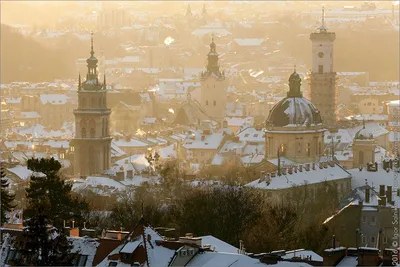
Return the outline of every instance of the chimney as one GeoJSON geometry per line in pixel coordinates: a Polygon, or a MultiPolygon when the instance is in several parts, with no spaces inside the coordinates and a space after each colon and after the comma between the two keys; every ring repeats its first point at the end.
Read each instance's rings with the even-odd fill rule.
{"type": "Polygon", "coordinates": [[[69,231],[69,236],[72,237],[77,237],[81,236],[79,234],[79,228],[75,228],[75,222],[73,219],[72,224],[72,226],[70,230],[69,231]]]}
{"type": "Polygon", "coordinates": [[[310,171],[310,164],[308,163],[305,164],[305,169],[306,171],[310,171]]]}
{"type": "Polygon", "coordinates": [[[316,165],[313,161],[312,166],[312,170],[315,170],[316,166],[314,165],[316,165]]]}
{"type": "Polygon", "coordinates": [[[288,168],[288,173],[291,175],[293,172],[293,167],[291,166],[289,167],[288,168]]]}
{"type": "Polygon", "coordinates": [[[393,205],[392,198],[392,186],[387,186],[386,196],[387,200],[387,203],[393,205]]]}
{"type": "Polygon", "coordinates": [[[369,203],[370,201],[370,189],[368,185],[366,185],[365,188],[365,203],[369,203]]]}
{"type": "Polygon", "coordinates": [[[339,248],[333,248],[324,250],[323,253],[323,266],[335,266],[345,257],[346,253],[346,248],[342,247],[337,247],[339,248]]]}
{"type": "Polygon", "coordinates": [[[330,162],[329,160],[329,165],[330,167],[334,167],[335,165],[334,161],[332,159],[330,162]]]}
{"type": "Polygon", "coordinates": [[[299,166],[294,166],[293,169],[294,167],[294,172],[297,173],[298,167],[299,166]]]}
{"type": "Polygon", "coordinates": [[[303,170],[303,165],[299,165],[299,172],[302,172],[303,170]]]}
{"type": "Polygon", "coordinates": [[[328,168],[328,162],[323,162],[323,166],[325,169],[328,168]]]}
{"type": "Polygon", "coordinates": [[[260,176],[259,183],[266,181],[265,180],[265,171],[261,171],[260,176]]]}
{"type": "Polygon", "coordinates": [[[322,169],[323,169],[323,163],[321,162],[319,162],[319,168],[322,169]]]}
{"type": "Polygon", "coordinates": [[[205,139],[205,135],[202,135],[201,137],[201,141],[204,141],[205,139]]]}
{"type": "Polygon", "coordinates": [[[186,237],[179,237],[179,242],[185,243],[194,244],[199,247],[201,247],[202,243],[202,238],[200,237],[193,237],[193,234],[189,233],[184,236],[186,237]]]}
{"type": "Polygon", "coordinates": [[[385,185],[380,185],[379,196],[380,198],[379,205],[386,206],[386,198],[385,189],[385,185]]]}
{"type": "Polygon", "coordinates": [[[365,247],[366,248],[362,247],[358,248],[358,265],[356,266],[379,266],[379,265],[382,261],[382,260],[379,256],[379,251],[377,248],[365,247]]]}
{"type": "Polygon", "coordinates": [[[266,176],[266,181],[267,185],[269,185],[271,181],[271,177],[270,173],[267,173],[266,176]]]}
{"type": "Polygon", "coordinates": [[[285,168],[282,168],[282,174],[285,175],[287,174],[287,168],[283,167],[285,168]]]}

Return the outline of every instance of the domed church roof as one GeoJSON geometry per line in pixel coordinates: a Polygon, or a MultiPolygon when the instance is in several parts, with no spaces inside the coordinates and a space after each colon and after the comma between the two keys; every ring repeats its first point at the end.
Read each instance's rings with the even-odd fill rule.
{"type": "Polygon", "coordinates": [[[374,139],[373,134],[373,133],[369,131],[369,130],[365,128],[365,121],[363,121],[363,128],[362,128],[355,134],[355,138],[353,139],[362,140],[369,140],[374,139]]]}
{"type": "Polygon", "coordinates": [[[287,92],[287,97],[278,102],[271,110],[267,120],[267,125],[280,127],[289,126],[303,126],[318,125],[322,124],[322,120],[319,112],[315,106],[308,100],[302,96],[300,89],[301,85],[301,77],[294,71],[291,75],[289,79],[289,85],[290,89],[288,93],[287,92]]]}

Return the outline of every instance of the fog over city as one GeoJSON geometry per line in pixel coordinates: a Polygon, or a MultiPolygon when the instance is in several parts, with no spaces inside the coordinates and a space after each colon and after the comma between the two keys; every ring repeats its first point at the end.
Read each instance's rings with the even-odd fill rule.
{"type": "Polygon", "coordinates": [[[140,266],[144,267],[185,266],[220,267],[274,266],[278,267],[331,266],[400,266],[399,256],[400,161],[398,143],[400,138],[399,1],[1,1],[0,62],[1,111],[0,122],[1,211],[0,216],[0,266],[140,266]]]}

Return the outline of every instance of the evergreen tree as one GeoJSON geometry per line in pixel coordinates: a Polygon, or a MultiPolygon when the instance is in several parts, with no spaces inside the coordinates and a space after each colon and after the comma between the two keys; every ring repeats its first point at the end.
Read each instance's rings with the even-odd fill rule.
{"type": "Polygon", "coordinates": [[[71,246],[64,233],[63,225],[64,221],[74,220],[78,222],[83,222],[84,215],[88,210],[88,205],[85,201],[73,196],[71,191],[72,185],[65,182],[60,176],[58,172],[61,168],[61,164],[53,158],[49,159],[36,159],[32,158],[27,161],[28,168],[34,172],[30,179],[30,183],[28,188],[26,188],[27,207],[24,213],[24,223],[25,227],[22,235],[17,242],[17,247],[22,256],[15,264],[20,265],[47,266],[65,266],[72,265],[75,259],[76,254],[72,254],[70,250],[71,246]]]}
{"type": "Polygon", "coordinates": [[[84,215],[88,212],[89,208],[88,203],[80,198],[72,194],[72,184],[66,183],[57,172],[61,169],[61,164],[53,158],[49,159],[35,159],[33,158],[28,160],[28,168],[34,172],[30,179],[30,186],[26,190],[26,196],[29,202],[34,203],[28,206],[24,213],[24,218],[28,218],[33,217],[36,213],[35,200],[40,200],[45,197],[49,197],[50,204],[46,212],[48,216],[50,223],[58,229],[62,229],[64,221],[70,221],[75,220],[78,225],[82,225],[84,220],[84,215]],[[45,174],[40,176],[39,173],[45,174]]]}
{"type": "Polygon", "coordinates": [[[25,227],[22,236],[17,239],[16,246],[21,256],[12,263],[19,266],[72,266],[77,256],[77,253],[71,253],[72,246],[63,232],[51,226],[49,217],[47,213],[51,205],[48,195],[47,193],[45,196],[40,199],[32,199],[29,204],[36,208],[36,214],[25,221],[25,227]]]}
{"type": "Polygon", "coordinates": [[[0,171],[1,182],[0,186],[1,190],[0,195],[1,193],[0,211],[1,209],[0,220],[0,225],[3,225],[8,219],[6,215],[6,213],[11,211],[15,206],[12,203],[14,199],[15,195],[11,194],[8,190],[9,183],[5,177],[5,173],[3,168],[1,168],[0,171]]]}

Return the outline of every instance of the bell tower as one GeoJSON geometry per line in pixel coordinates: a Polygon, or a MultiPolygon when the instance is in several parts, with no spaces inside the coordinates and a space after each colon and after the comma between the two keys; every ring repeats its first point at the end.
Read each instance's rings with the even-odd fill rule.
{"type": "Polygon", "coordinates": [[[93,43],[93,33],[91,39],[91,56],[86,60],[88,69],[85,82],[81,82],[81,77],[79,74],[78,95],[78,107],[74,110],[75,120],[75,136],[71,143],[74,150],[74,174],[82,176],[101,174],[106,170],[110,168],[111,160],[111,138],[109,132],[109,118],[112,111],[107,108],[106,97],[106,79],[105,74],[103,83],[99,83],[97,68],[98,59],[94,56],[93,43]]]}
{"type": "Polygon", "coordinates": [[[212,41],[210,45],[210,50],[207,56],[207,62],[206,70],[200,74],[201,84],[201,106],[204,110],[208,116],[210,116],[214,120],[221,123],[221,128],[225,115],[226,105],[227,99],[227,95],[225,75],[223,71],[221,73],[219,62],[219,56],[216,50],[216,45],[214,42],[214,35],[212,41]]]}
{"type": "Polygon", "coordinates": [[[317,30],[317,32],[311,33],[310,38],[312,42],[312,67],[307,79],[309,83],[308,92],[308,98],[317,108],[321,112],[321,116],[325,126],[334,127],[337,120],[337,103],[338,105],[337,79],[336,72],[334,72],[333,61],[334,49],[333,45],[337,35],[333,32],[329,32],[325,24],[325,12],[323,7],[322,14],[322,25],[317,30]]]}

